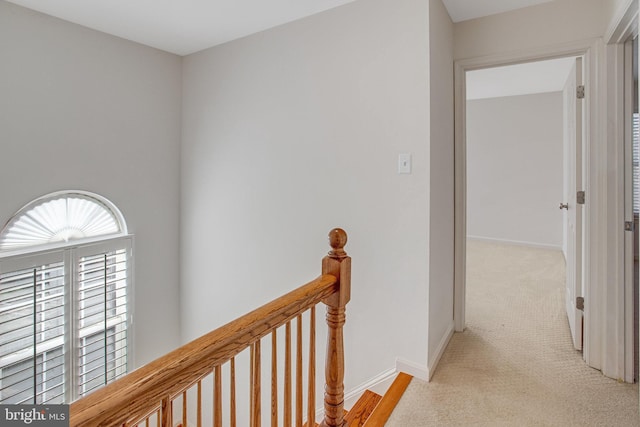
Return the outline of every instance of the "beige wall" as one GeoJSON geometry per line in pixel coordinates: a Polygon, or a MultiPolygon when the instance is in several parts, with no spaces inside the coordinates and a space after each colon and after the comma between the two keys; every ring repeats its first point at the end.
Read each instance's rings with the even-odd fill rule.
{"type": "Polygon", "coordinates": [[[59,190],[83,190],[99,194],[114,202],[126,218],[129,230],[135,237],[135,305],[134,309],[135,353],[137,365],[153,359],[174,348],[179,342],[178,283],[179,155],[181,88],[181,61],[179,57],[59,20],[0,0],[0,149],[0,223],[4,224],[16,211],[35,198],[59,190]]]}
{"type": "Polygon", "coordinates": [[[562,225],[563,216],[557,205],[563,200],[563,98],[561,92],[472,100],[467,102],[467,235],[472,238],[506,241],[560,249],[562,245],[563,234],[562,225]]]}
{"type": "Polygon", "coordinates": [[[427,316],[429,241],[429,86],[428,4],[420,0],[369,0],[356,2],[189,56],[184,59],[184,88],[182,164],[182,337],[187,340],[218,326],[311,279],[320,272],[320,260],[328,248],[325,236],[332,227],[341,226],[350,234],[346,250],[353,256],[353,293],[347,313],[346,337],[347,391],[394,366],[397,356],[424,363],[427,347],[427,316]],[[413,174],[397,175],[397,154],[406,152],[413,154],[413,174]]]}
{"type": "Polygon", "coordinates": [[[429,21],[430,85],[429,91],[430,101],[430,213],[429,290],[428,369],[432,370],[453,329],[453,321],[454,265],[453,261],[454,247],[454,180],[453,75],[453,25],[441,0],[430,0],[429,21]]]}
{"type": "Polygon", "coordinates": [[[604,34],[607,22],[604,18],[605,10],[604,2],[600,0],[557,0],[535,6],[477,19],[462,22],[455,24],[454,59],[470,58],[516,52],[518,51],[536,49],[600,37],[604,34]]]}

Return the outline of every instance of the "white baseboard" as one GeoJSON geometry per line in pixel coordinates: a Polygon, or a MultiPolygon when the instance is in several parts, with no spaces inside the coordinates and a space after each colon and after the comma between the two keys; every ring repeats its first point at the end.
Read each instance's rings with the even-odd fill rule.
{"type": "MultiPolygon", "coordinates": [[[[454,332],[454,326],[452,322],[437,348],[437,352],[431,363],[427,366],[415,362],[400,358],[396,359],[395,367],[385,371],[345,393],[344,408],[348,410],[353,407],[366,390],[372,391],[380,395],[384,395],[398,373],[403,372],[424,381],[430,381],[432,375],[454,332]]],[[[323,419],[324,413],[324,408],[320,407],[316,412],[316,421],[319,422],[323,419]]]]}
{"type": "Polygon", "coordinates": [[[396,358],[396,371],[406,373],[414,377],[422,380],[428,382],[430,381],[444,352],[452,337],[454,332],[454,323],[452,322],[447,329],[436,349],[435,355],[431,359],[426,366],[415,362],[400,358],[396,358]]]}
{"type": "Polygon", "coordinates": [[[558,250],[562,250],[562,245],[555,245],[523,241],[519,241],[478,236],[467,235],[467,239],[470,240],[498,243],[508,244],[520,246],[524,246],[543,249],[558,250]]]}
{"type": "Polygon", "coordinates": [[[429,370],[427,366],[415,362],[400,358],[396,358],[396,372],[402,372],[424,381],[429,381],[429,370]]]}
{"type": "Polygon", "coordinates": [[[428,362],[427,369],[428,377],[428,381],[430,381],[436,369],[438,364],[448,345],[453,335],[454,331],[454,324],[452,321],[437,347],[434,356],[428,362]]]}

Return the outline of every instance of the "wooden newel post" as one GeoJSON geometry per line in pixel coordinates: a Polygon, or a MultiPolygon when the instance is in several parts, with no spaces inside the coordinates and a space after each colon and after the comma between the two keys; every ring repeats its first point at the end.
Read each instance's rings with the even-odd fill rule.
{"type": "Polygon", "coordinates": [[[344,230],[337,228],[330,231],[329,240],[332,249],[323,260],[322,269],[322,274],[331,274],[338,278],[339,284],[339,291],[327,298],[324,302],[327,306],[326,320],[328,325],[327,348],[325,371],[325,391],[324,404],[325,412],[324,419],[320,425],[322,427],[343,427],[344,423],[344,353],[343,328],[345,321],[345,308],[350,299],[351,259],[343,249],[347,241],[347,235],[344,230]]]}

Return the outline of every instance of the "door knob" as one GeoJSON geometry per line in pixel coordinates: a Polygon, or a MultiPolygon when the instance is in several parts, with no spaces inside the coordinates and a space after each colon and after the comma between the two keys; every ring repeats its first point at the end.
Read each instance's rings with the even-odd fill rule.
{"type": "Polygon", "coordinates": [[[569,206],[568,203],[560,203],[559,208],[560,209],[564,209],[568,210],[569,206]]]}

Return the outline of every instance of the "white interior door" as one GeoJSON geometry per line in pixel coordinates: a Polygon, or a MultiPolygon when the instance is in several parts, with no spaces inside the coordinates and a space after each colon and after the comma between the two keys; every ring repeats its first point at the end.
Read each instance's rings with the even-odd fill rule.
{"type": "Polygon", "coordinates": [[[583,100],[577,96],[578,87],[582,85],[582,58],[576,58],[576,64],[570,73],[564,88],[564,172],[565,176],[564,183],[565,208],[564,213],[564,227],[565,235],[564,244],[566,263],[566,309],[574,346],[577,350],[582,350],[583,342],[583,311],[577,307],[577,299],[582,296],[582,205],[577,203],[577,192],[582,190],[582,106],[583,100]]]}

